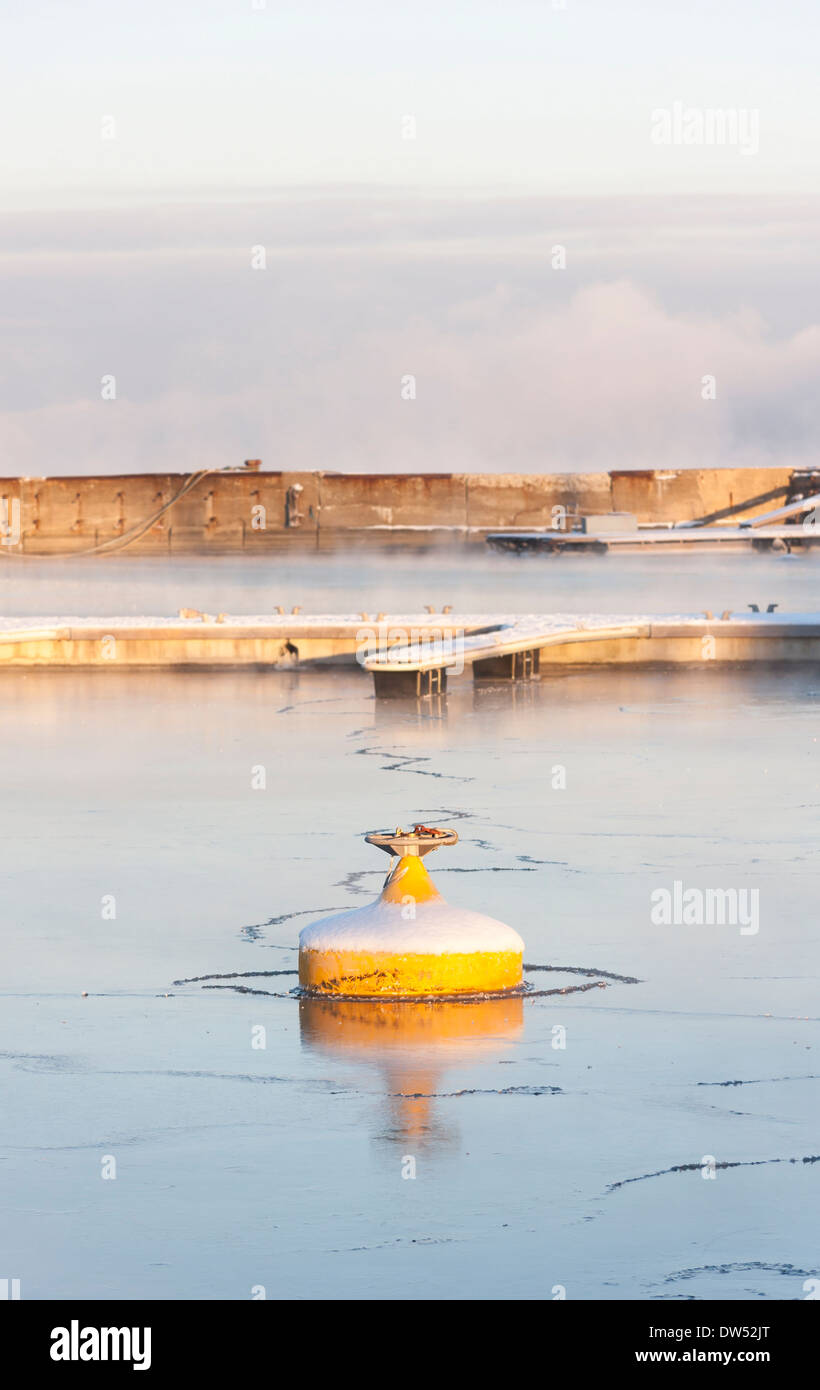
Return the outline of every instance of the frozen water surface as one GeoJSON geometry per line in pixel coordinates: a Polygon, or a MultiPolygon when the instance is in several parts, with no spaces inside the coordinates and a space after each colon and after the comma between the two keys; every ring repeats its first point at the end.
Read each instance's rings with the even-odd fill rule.
{"type": "MultiPolygon", "coordinates": [[[[820,1036],[818,1030],[820,673],[808,669],[566,672],[529,686],[473,688],[469,676],[454,682],[446,707],[375,703],[370,679],[359,671],[197,674],[6,672],[0,678],[4,742],[0,1184],[2,1273],[21,1279],[23,1297],[247,1298],[261,1284],[269,1297],[551,1297],[563,1287],[568,1298],[804,1298],[803,1281],[818,1276],[820,1036]],[[524,937],[533,997],[467,1005],[345,1005],[290,997],[298,930],[315,916],[366,903],[379,889],[388,862],[359,838],[366,829],[416,820],[456,827],[461,842],[425,861],[448,901],[507,921],[524,937]],[[679,880],[687,887],[759,889],[759,932],[732,925],[654,926],[650,894],[679,880]],[[101,1177],[106,1156],[116,1159],[116,1179],[101,1177]]],[[[784,608],[817,608],[816,563],[761,557],[516,561],[469,557],[321,556],[267,565],[116,563],[88,569],[25,564],[7,577],[5,613],[169,611],[187,603],[258,612],[260,595],[318,610],[411,608],[426,601],[500,610],[677,611],[779,601],[784,608]]]]}

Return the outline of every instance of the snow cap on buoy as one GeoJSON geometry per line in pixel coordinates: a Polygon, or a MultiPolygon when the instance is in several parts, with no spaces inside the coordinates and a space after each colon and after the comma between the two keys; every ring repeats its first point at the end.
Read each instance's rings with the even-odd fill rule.
{"type": "Polygon", "coordinates": [[[299,983],[309,991],[320,994],[391,997],[473,994],[503,991],[521,984],[524,941],[511,927],[481,913],[450,906],[438,892],[421,860],[428,852],[458,842],[456,831],[416,825],[412,832],[370,832],[365,839],[395,858],[379,897],[368,905],[324,918],[301,930],[299,941],[299,983]]]}

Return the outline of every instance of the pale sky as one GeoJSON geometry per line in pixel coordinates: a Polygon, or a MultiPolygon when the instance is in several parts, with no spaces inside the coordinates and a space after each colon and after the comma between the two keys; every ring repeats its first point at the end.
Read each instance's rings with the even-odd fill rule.
{"type": "Polygon", "coordinates": [[[177,196],[333,183],[562,193],[813,191],[817,180],[820,114],[816,93],[820,9],[814,0],[624,0],[487,0],[131,0],[2,1],[3,196],[7,206],[61,205],[70,200],[163,192],[177,196]],[[650,114],[678,101],[689,107],[759,111],[759,151],[752,156],[730,147],[659,147],[650,141],[650,114]],[[113,116],[117,138],[101,140],[101,122],[113,116]],[[402,119],[416,119],[416,139],[402,139],[402,119]]]}
{"type": "Polygon", "coordinates": [[[817,46],[820,6],[801,0],[784,8],[754,0],[565,0],[413,0],[269,0],[258,10],[250,0],[1,1],[3,176],[0,182],[0,475],[194,469],[261,457],[268,468],[534,471],[814,462],[820,418],[820,361],[817,46]],[[652,140],[657,113],[735,112],[737,139],[711,145],[705,138],[652,140]],[[102,377],[116,377],[116,400],[101,398],[102,377]],[[407,374],[418,382],[412,402],[400,395],[407,374]],[[701,396],[707,373],[718,382],[714,400],[701,396]],[[264,249],[265,269],[253,268],[253,247],[264,249]]]}

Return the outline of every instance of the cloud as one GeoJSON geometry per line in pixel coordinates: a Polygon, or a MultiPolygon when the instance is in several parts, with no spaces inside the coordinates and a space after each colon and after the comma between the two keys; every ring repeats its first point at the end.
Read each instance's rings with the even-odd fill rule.
{"type": "Polygon", "coordinates": [[[688,211],[645,202],[513,200],[506,206],[437,199],[402,222],[402,199],[315,199],[238,206],[210,219],[199,209],[105,214],[101,223],[59,219],[45,230],[17,221],[0,224],[0,265],[5,311],[0,323],[0,444],[3,474],[163,471],[230,464],[261,456],[266,467],[293,469],[539,471],[640,467],[795,464],[813,461],[818,422],[815,385],[820,364],[820,329],[803,286],[816,271],[816,204],[758,207],[697,201],[688,211]],[[552,270],[549,250],[557,238],[567,246],[567,270],[552,270]],[[268,247],[268,270],[250,269],[252,244],[268,247]],[[101,377],[117,377],[117,400],[101,399],[101,377]],[[401,382],[410,373],[416,378],[416,399],[402,399],[401,382]],[[716,378],[716,399],[702,398],[705,376],[716,378]]]}

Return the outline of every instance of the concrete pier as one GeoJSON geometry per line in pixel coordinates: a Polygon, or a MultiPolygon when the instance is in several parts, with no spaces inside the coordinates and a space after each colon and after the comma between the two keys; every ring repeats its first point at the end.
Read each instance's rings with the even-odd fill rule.
{"type": "Polygon", "coordinates": [[[711,614],[657,615],[554,614],[513,616],[412,614],[406,615],[278,615],[88,618],[78,617],[0,618],[0,668],[143,669],[310,669],[316,666],[356,666],[372,674],[377,697],[418,698],[445,693],[449,680],[470,669],[475,680],[525,682],[544,677],[557,666],[785,662],[820,662],[820,613],[726,613],[718,619],[711,614]]]}
{"type": "Polygon", "coordinates": [[[487,533],[512,528],[522,531],[556,527],[556,516],[629,512],[640,523],[672,523],[722,514],[752,499],[747,516],[768,511],[804,486],[797,474],[788,468],[626,470],[591,473],[493,474],[415,474],[270,471],[244,466],[202,474],[174,473],[0,479],[0,561],[34,555],[105,553],[153,554],[262,552],[284,548],[331,548],[352,543],[415,545],[482,543],[487,533]]]}
{"type": "Polygon", "coordinates": [[[317,665],[356,664],[368,650],[382,650],[405,644],[412,633],[427,641],[456,639],[466,621],[426,614],[371,621],[367,615],[201,615],[186,617],[119,617],[106,619],[78,617],[0,619],[0,667],[143,668],[234,668],[287,669],[317,665]]]}

